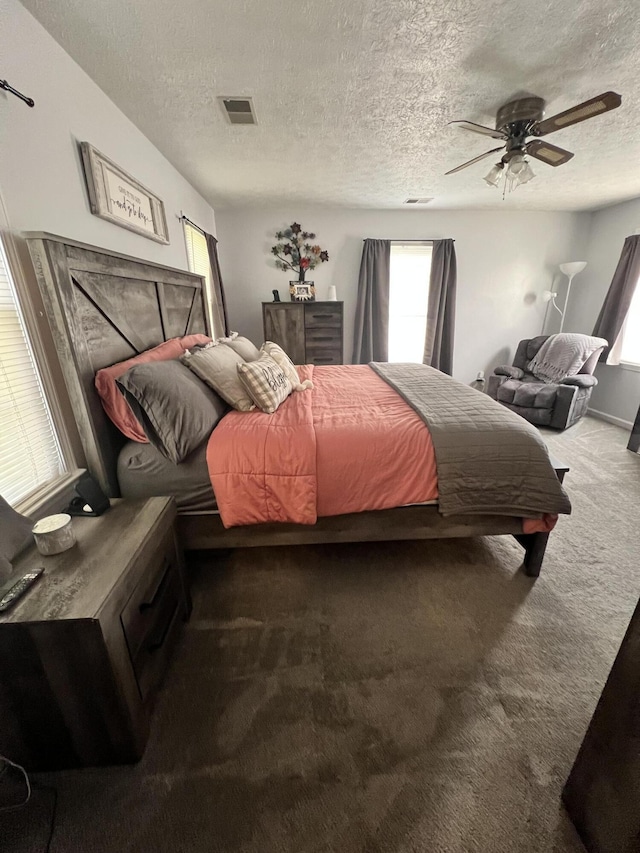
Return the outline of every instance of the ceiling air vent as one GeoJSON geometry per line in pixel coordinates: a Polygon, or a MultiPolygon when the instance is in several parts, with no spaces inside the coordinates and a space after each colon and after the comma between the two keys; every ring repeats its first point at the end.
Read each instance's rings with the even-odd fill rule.
{"type": "Polygon", "coordinates": [[[245,125],[255,125],[257,122],[251,98],[231,98],[221,97],[220,99],[229,123],[236,125],[240,124],[245,125]]]}
{"type": "Polygon", "coordinates": [[[433,198],[425,197],[419,197],[415,198],[409,198],[405,200],[404,204],[427,204],[433,200],[433,198]]]}

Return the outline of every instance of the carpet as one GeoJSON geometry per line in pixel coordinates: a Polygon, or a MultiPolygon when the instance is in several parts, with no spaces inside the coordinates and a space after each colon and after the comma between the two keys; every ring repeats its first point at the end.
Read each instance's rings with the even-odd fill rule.
{"type": "MultiPolygon", "coordinates": [[[[139,765],[46,774],[37,780],[57,787],[58,805],[51,853],[331,853],[578,853],[583,849],[560,804],[560,793],[637,600],[640,584],[637,509],[640,504],[640,457],[626,451],[626,431],[587,417],[564,434],[543,433],[553,453],[572,468],[566,482],[575,509],[551,537],[541,577],[535,582],[518,571],[522,550],[508,536],[481,539],[240,550],[223,559],[209,556],[192,561],[194,610],[177,649],[156,708],[147,751],[139,765]]],[[[3,853],[37,853],[45,848],[52,802],[52,792],[36,789],[29,808],[0,818],[3,853]]]]}

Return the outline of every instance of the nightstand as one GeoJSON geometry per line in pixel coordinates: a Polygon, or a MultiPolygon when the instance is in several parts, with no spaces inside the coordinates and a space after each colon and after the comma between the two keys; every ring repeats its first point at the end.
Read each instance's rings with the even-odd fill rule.
{"type": "Polygon", "coordinates": [[[175,533],[176,508],[172,498],[156,497],[146,500],[114,500],[110,510],[100,517],[77,517],[72,520],[78,544],[60,555],[43,557],[32,547],[13,564],[17,575],[43,565],[46,572],[12,610],[0,617],[0,752],[32,770],[40,770],[131,762],[141,758],[148,737],[151,709],[182,621],[188,617],[191,608],[182,554],[175,533]]]}

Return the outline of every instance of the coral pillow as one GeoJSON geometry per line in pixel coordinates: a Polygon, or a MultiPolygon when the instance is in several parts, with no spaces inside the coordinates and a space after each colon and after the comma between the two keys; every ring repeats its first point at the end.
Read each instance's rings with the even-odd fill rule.
{"type": "Polygon", "coordinates": [[[208,343],[211,339],[205,335],[197,334],[172,339],[127,360],[99,370],[95,378],[95,387],[101,399],[103,407],[110,419],[127,438],[142,443],[149,443],[143,429],[116,384],[116,380],[132,367],[142,363],[176,359],[191,347],[208,343]]]}

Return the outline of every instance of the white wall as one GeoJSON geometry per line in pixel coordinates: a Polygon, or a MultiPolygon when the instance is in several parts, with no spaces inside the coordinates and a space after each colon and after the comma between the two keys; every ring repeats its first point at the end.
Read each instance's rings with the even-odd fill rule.
{"type": "Polygon", "coordinates": [[[541,333],[546,306],[540,300],[541,292],[550,287],[557,265],[583,252],[589,214],[514,211],[427,211],[359,210],[291,207],[278,209],[237,209],[216,211],[219,251],[232,328],[237,328],[258,342],[262,340],[261,301],[271,301],[271,289],[278,288],[283,299],[288,298],[289,274],[276,269],[269,251],[276,231],[295,221],[317,234],[317,242],[329,251],[331,260],[306,277],[315,280],[318,300],[325,298],[329,284],[336,285],[338,298],[345,301],[345,358],[351,359],[358,276],[363,238],[416,239],[455,238],[458,267],[458,288],[454,369],[454,375],[465,383],[474,379],[478,370],[490,371],[497,363],[510,362],[519,340],[541,333]]]}
{"type": "Polygon", "coordinates": [[[69,401],[22,232],[47,231],[111,250],[182,269],[189,269],[182,227],[176,215],[181,211],[210,232],[215,233],[214,210],[125,116],[17,0],[0,0],[0,75],[13,86],[36,101],[32,109],[12,95],[0,91],[0,191],[10,234],[34,307],[38,343],[44,354],[43,370],[55,389],[58,405],[53,407],[57,421],[66,424],[77,462],[82,465],[82,454],[69,401]],[[158,195],[164,202],[171,244],[163,245],[94,216],[90,211],[77,142],[88,141],[158,195]]]}
{"type": "MultiPolygon", "coordinates": [[[[588,263],[588,267],[573,280],[570,305],[568,306],[565,330],[591,334],[610,284],[621,253],[625,237],[635,233],[640,229],[640,198],[594,212],[591,216],[585,259],[588,263]]],[[[595,372],[599,382],[591,397],[591,408],[628,423],[634,421],[640,402],[640,372],[624,367],[600,364],[595,372]]]]}
{"type": "Polygon", "coordinates": [[[2,60],[1,76],[16,88],[34,99],[36,104],[32,110],[9,93],[0,92],[0,186],[12,231],[46,230],[73,239],[168,265],[186,269],[187,263],[182,227],[176,216],[182,210],[204,228],[212,232],[215,226],[213,209],[168,162],[152,144],[125,116],[17,0],[0,0],[0,56],[2,60]],[[170,236],[170,245],[164,246],[90,214],[81,163],[77,147],[78,141],[88,141],[158,195],[164,202],[170,236]]]}

